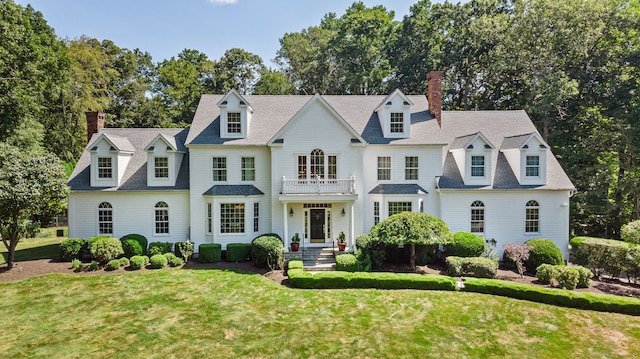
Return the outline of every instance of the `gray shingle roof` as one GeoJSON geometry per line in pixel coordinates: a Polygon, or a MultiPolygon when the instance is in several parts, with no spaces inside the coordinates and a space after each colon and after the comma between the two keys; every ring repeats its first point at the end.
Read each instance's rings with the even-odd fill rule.
{"type": "Polygon", "coordinates": [[[412,195],[423,194],[427,194],[428,192],[420,186],[416,184],[380,184],[372,189],[368,194],[383,194],[390,195],[407,194],[412,195]]]}
{"type": "MultiPolygon", "coordinates": [[[[132,146],[128,149],[134,152],[124,173],[120,186],[104,188],[90,187],[90,169],[91,153],[85,149],[67,183],[73,191],[103,190],[107,191],[172,190],[184,190],[189,188],[189,155],[184,155],[175,186],[147,187],[147,154],[144,150],[157,136],[161,134],[175,142],[178,151],[188,152],[184,144],[188,129],[157,129],[107,128],[94,135],[87,146],[89,150],[101,133],[111,140],[115,138],[119,141],[125,140],[132,146]]],[[[120,145],[125,142],[119,142],[120,145]]]]}
{"type": "Polygon", "coordinates": [[[213,185],[210,189],[203,193],[203,195],[214,196],[244,196],[263,195],[265,194],[253,185],[213,185]]]}

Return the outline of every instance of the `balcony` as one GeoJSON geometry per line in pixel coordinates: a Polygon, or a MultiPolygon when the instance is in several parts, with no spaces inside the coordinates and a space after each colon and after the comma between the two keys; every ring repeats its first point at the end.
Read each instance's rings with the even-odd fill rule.
{"type": "Polygon", "coordinates": [[[282,195],[291,194],[355,194],[355,177],[352,176],[347,179],[323,179],[319,178],[311,179],[288,179],[283,176],[282,195]]]}

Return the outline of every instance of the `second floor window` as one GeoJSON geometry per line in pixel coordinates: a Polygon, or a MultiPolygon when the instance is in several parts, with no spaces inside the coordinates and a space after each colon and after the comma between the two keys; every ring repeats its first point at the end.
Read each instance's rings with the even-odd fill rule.
{"type": "Polygon", "coordinates": [[[237,134],[242,132],[241,119],[241,114],[238,112],[229,112],[227,115],[227,132],[229,133],[233,133],[237,134]]]}
{"type": "Polygon", "coordinates": [[[103,179],[111,179],[112,177],[112,161],[111,157],[98,157],[98,178],[103,179]]]}
{"type": "Polygon", "coordinates": [[[241,162],[241,173],[242,181],[254,181],[255,179],[255,158],[253,157],[242,157],[241,162]]]}
{"type": "Polygon", "coordinates": [[[404,131],[404,117],[402,112],[396,113],[395,112],[390,114],[390,132],[393,133],[403,133],[404,131]]]}
{"type": "Polygon", "coordinates": [[[539,156],[526,156],[526,176],[529,177],[538,177],[539,175],[540,160],[539,156]]]}
{"type": "Polygon", "coordinates": [[[227,171],[226,158],[224,157],[214,157],[213,160],[213,181],[226,181],[227,179],[227,171]]]}
{"type": "Polygon", "coordinates": [[[166,157],[155,157],[154,159],[155,175],[156,178],[168,178],[169,176],[168,158],[166,157]]]}
{"type": "Polygon", "coordinates": [[[471,159],[471,176],[474,177],[484,177],[485,175],[485,157],[483,156],[472,156],[471,159]]]}
{"type": "Polygon", "coordinates": [[[405,180],[418,180],[418,157],[416,156],[413,156],[409,157],[405,157],[405,180]]]}
{"type": "Polygon", "coordinates": [[[387,156],[377,157],[377,165],[378,163],[377,170],[377,176],[378,180],[391,180],[391,157],[387,156]]]}

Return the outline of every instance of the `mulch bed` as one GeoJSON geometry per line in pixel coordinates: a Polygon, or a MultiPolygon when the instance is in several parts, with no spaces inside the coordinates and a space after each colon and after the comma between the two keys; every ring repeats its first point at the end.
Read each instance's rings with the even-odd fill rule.
{"type": "MultiPolygon", "coordinates": [[[[69,262],[61,262],[56,259],[40,259],[36,260],[17,262],[12,270],[8,270],[6,266],[0,267],[0,282],[7,282],[50,273],[66,273],[80,275],[105,275],[127,272],[126,268],[121,268],[114,271],[106,271],[102,269],[90,272],[74,273],[69,262]]],[[[282,270],[271,271],[261,268],[255,268],[251,262],[236,263],[232,262],[221,262],[213,264],[201,263],[191,260],[181,268],[202,269],[220,269],[235,270],[260,274],[281,284],[287,285],[287,279],[282,270]]],[[[610,294],[640,298],[640,285],[626,283],[626,280],[603,278],[599,280],[592,280],[590,288],[575,289],[577,291],[610,294]]],[[[498,269],[497,279],[508,280],[516,282],[548,287],[538,282],[536,277],[527,274],[522,278],[515,272],[510,270],[498,269]]],[[[418,273],[446,274],[442,266],[420,266],[416,269],[418,273]]],[[[411,272],[409,266],[389,264],[381,270],[396,272],[411,272]]],[[[171,270],[178,268],[167,268],[171,270]]]]}

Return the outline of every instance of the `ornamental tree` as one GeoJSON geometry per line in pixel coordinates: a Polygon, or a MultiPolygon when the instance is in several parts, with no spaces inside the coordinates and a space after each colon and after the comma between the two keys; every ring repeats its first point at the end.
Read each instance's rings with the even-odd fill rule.
{"type": "Polygon", "coordinates": [[[63,209],[68,190],[65,170],[60,160],[52,154],[30,152],[0,143],[0,233],[2,240],[8,251],[7,266],[11,269],[14,265],[15,249],[20,238],[24,237],[32,223],[30,218],[43,212],[58,213],[63,209]]]}
{"type": "Polygon", "coordinates": [[[378,224],[371,229],[372,236],[377,238],[387,245],[402,245],[407,244],[411,245],[410,262],[411,269],[415,269],[416,250],[415,245],[423,245],[446,244],[450,241],[450,230],[447,224],[439,218],[428,214],[416,212],[403,212],[391,216],[378,224]]]}

